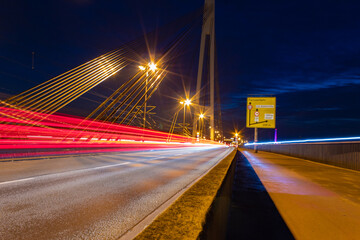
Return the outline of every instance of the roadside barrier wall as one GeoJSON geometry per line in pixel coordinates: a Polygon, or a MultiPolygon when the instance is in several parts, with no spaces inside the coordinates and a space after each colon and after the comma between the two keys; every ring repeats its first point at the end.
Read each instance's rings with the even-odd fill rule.
{"type": "MultiPolygon", "coordinates": [[[[321,163],[328,164],[336,166],[360,171],[360,142],[335,142],[331,143],[304,143],[282,144],[257,145],[258,150],[277,153],[291,156],[310,160],[315,161],[321,163]]],[[[244,148],[253,149],[253,146],[248,146],[244,148]]]]}

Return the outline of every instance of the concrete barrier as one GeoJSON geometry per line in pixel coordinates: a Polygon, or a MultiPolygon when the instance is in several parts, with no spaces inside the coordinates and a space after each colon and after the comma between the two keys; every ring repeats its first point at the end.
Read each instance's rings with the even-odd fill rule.
{"type": "MultiPolygon", "coordinates": [[[[271,152],[278,153],[291,156],[310,160],[322,163],[336,166],[360,171],[360,142],[334,142],[330,143],[304,143],[282,144],[278,144],[258,145],[258,150],[271,152]]],[[[253,146],[249,146],[245,148],[253,149],[253,146]]]]}

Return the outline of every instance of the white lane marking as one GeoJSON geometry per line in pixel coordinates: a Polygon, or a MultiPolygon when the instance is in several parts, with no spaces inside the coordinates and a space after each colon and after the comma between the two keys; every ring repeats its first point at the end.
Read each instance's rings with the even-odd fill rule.
{"type": "Polygon", "coordinates": [[[110,165],[101,166],[88,169],[85,170],[88,170],[100,169],[107,168],[117,166],[129,164],[131,162],[126,162],[122,163],[110,165]]]}
{"type": "Polygon", "coordinates": [[[72,173],[79,172],[88,171],[92,170],[108,168],[118,166],[130,164],[132,162],[126,162],[122,163],[116,164],[102,166],[90,168],[76,170],[66,171],[68,172],[57,173],[42,175],[34,177],[27,178],[15,180],[8,181],[2,182],[0,182],[0,185],[2,185],[14,183],[27,181],[36,179],[41,177],[55,175],[72,173]]]}
{"type": "Polygon", "coordinates": [[[31,180],[35,178],[33,177],[29,177],[31,178],[27,178],[15,180],[3,182],[0,183],[0,185],[12,183],[21,182],[31,180]]]}
{"type": "Polygon", "coordinates": [[[170,158],[172,156],[168,157],[170,156],[163,156],[165,157],[161,157],[149,159],[150,160],[155,160],[167,158],[170,158]]]}

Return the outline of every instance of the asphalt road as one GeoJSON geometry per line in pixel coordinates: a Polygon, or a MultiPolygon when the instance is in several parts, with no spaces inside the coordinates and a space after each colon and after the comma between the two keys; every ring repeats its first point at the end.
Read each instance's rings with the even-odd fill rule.
{"type": "Polygon", "coordinates": [[[0,239],[117,239],[166,201],[195,180],[228,154],[232,149],[223,147],[212,148],[189,148],[181,149],[115,153],[90,156],[78,156],[48,159],[43,158],[14,162],[0,162],[0,239]]]}

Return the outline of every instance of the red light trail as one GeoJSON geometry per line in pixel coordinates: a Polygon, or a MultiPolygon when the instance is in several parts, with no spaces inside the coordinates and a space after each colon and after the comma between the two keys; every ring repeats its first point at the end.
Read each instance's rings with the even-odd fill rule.
{"type": "Polygon", "coordinates": [[[10,107],[0,107],[0,158],[10,158],[30,156],[62,154],[71,154],[116,151],[142,150],[168,148],[210,146],[218,143],[206,140],[198,140],[195,138],[178,135],[172,135],[170,140],[168,133],[146,129],[81,118],[80,117],[41,113],[35,111],[23,110],[10,107]]]}

